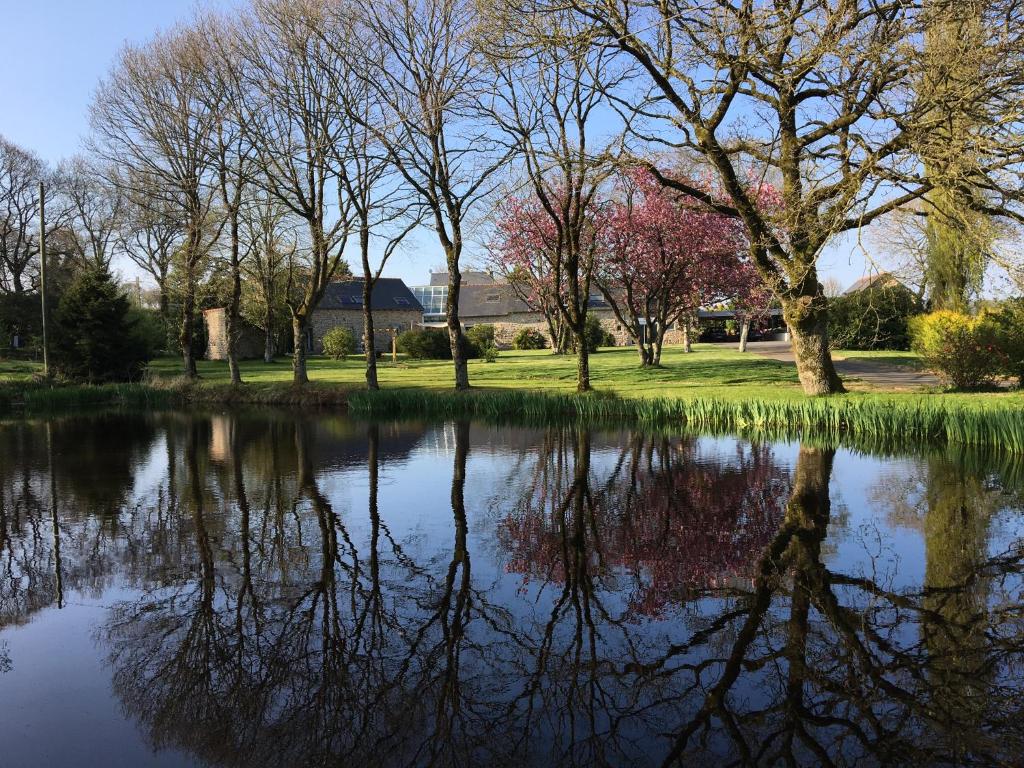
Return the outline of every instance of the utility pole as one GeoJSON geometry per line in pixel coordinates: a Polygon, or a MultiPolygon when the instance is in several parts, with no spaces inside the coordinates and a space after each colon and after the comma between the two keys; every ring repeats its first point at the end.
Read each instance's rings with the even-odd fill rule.
{"type": "Polygon", "coordinates": [[[47,296],[46,273],[46,245],[44,184],[40,180],[38,189],[39,195],[40,219],[39,229],[40,275],[40,287],[42,322],[42,343],[43,371],[44,377],[49,378],[47,322],[47,296]]]}

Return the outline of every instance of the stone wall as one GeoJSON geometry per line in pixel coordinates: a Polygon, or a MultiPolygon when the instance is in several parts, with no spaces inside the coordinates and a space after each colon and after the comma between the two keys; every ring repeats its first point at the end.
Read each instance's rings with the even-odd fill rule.
{"type": "MultiPolygon", "coordinates": [[[[364,352],[363,339],[363,314],[361,308],[349,310],[336,309],[316,310],[310,319],[310,329],[313,354],[323,354],[322,340],[325,333],[335,327],[347,327],[355,335],[357,351],[364,352]]],[[[373,312],[375,332],[374,347],[379,352],[391,352],[391,336],[387,328],[397,328],[400,333],[422,324],[422,313],[416,310],[381,310],[373,312]]]]}
{"type": "MultiPolygon", "coordinates": [[[[517,333],[524,328],[532,328],[538,331],[546,338],[549,347],[551,343],[547,324],[540,312],[524,312],[492,317],[477,317],[464,319],[464,323],[467,328],[477,325],[489,324],[495,327],[495,342],[500,349],[510,349],[517,333]]],[[[615,346],[628,345],[632,343],[628,334],[623,328],[611,310],[592,310],[588,313],[598,317],[602,325],[615,339],[615,346]]]]}

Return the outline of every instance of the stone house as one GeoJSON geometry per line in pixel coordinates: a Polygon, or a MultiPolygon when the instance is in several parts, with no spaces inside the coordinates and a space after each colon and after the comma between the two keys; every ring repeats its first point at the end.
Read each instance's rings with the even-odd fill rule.
{"type": "MultiPolygon", "coordinates": [[[[355,335],[358,352],[364,351],[363,336],[363,280],[359,278],[330,283],[319,305],[311,317],[308,349],[315,354],[323,354],[323,334],[337,326],[348,328],[355,335]]],[[[386,352],[391,350],[391,329],[400,333],[422,325],[423,307],[403,281],[397,278],[379,278],[374,285],[371,297],[371,305],[375,329],[374,347],[377,352],[386,352]]]]}
{"type": "MultiPolygon", "coordinates": [[[[509,283],[486,272],[467,271],[463,274],[459,302],[459,314],[465,329],[478,325],[493,325],[495,329],[495,342],[499,348],[511,348],[515,335],[524,328],[534,328],[548,338],[549,329],[542,314],[532,310],[516,293],[509,283]]],[[[425,308],[423,321],[426,326],[443,326],[445,321],[444,310],[447,294],[447,272],[431,273],[430,286],[420,286],[411,288],[425,308]]],[[[617,346],[631,344],[630,338],[603,297],[594,293],[589,299],[588,312],[598,318],[603,326],[614,338],[617,346]]]]}
{"type": "MultiPolygon", "coordinates": [[[[363,279],[351,279],[332,283],[328,286],[318,308],[311,314],[306,349],[313,354],[323,354],[323,337],[331,329],[339,326],[348,328],[356,338],[357,350],[364,351],[363,334],[363,279]]],[[[423,308],[403,281],[397,278],[380,278],[375,283],[371,297],[375,331],[374,347],[379,353],[391,350],[391,328],[400,333],[422,324],[423,308]]],[[[226,311],[223,307],[204,311],[204,316],[207,332],[207,359],[225,361],[227,352],[226,311]]],[[[263,353],[263,336],[257,329],[243,328],[239,341],[240,357],[261,357],[263,353]]]]}

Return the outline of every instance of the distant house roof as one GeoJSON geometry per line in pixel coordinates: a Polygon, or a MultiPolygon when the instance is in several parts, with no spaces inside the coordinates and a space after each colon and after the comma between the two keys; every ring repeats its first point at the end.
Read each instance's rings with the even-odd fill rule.
{"type": "MultiPolygon", "coordinates": [[[[463,271],[461,274],[461,286],[478,285],[489,285],[498,282],[492,273],[481,271],[463,271]]],[[[448,271],[432,272],[430,276],[430,286],[448,286],[448,271]]]]}
{"type": "Polygon", "coordinates": [[[855,293],[869,289],[884,288],[902,284],[892,273],[886,272],[864,276],[853,283],[844,293],[847,295],[855,293]]]}
{"type": "MultiPolygon", "coordinates": [[[[379,278],[374,285],[371,297],[371,310],[376,311],[397,310],[424,311],[420,303],[402,280],[398,278],[379,278]]],[[[339,310],[362,310],[363,279],[358,278],[329,284],[319,305],[318,309],[339,310]]]]}

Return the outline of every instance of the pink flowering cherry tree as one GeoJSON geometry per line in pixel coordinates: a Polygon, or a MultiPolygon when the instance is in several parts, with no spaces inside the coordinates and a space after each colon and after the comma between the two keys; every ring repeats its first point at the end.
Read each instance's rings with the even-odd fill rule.
{"type": "Polygon", "coordinates": [[[598,199],[562,206],[559,194],[552,194],[555,204],[548,209],[535,196],[511,196],[500,205],[489,247],[491,264],[509,280],[511,287],[530,309],[544,316],[554,353],[565,353],[571,345],[580,346],[570,327],[580,314],[585,318],[594,263],[604,245],[607,220],[598,199]],[[574,273],[570,273],[571,264],[564,256],[567,235],[574,232],[573,248],[578,254],[574,273]],[[564,224],[560,217],[564,208],[570,209],[570,217],[579,220],[564,224]]]}
{"type": "Polygon", "coordinates": [[[604,240],[595,269],[595,283],[636,345],[642,366],[659,366],[666,331],[677,320],[689,327],[699,307],[720,303],[750,293],[750,271],[742,259],[747,246],[739,220],[713,211],[694,199],[665,188],[646,168],[633,168],[620,176],[616,200],[610,205],[602,232],[604,240]]]}

